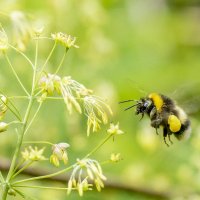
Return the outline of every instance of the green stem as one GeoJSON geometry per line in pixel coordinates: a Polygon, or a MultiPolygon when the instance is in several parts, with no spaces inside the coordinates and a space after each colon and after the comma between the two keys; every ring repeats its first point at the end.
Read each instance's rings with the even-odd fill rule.
{"type": "Polygon", "coordinates": [[[16,107],[9,98],[8,100],[9,104],[7,104],[7,106],[9,109],[16,117],[19,121],[22,121],[22,117],[21,117],[20,113],[16,107]]]}
{"type": "Polygon", "coordinates": [[[53,100],[63,100],[63,97],[46,97],[46,99],[53,100]]]}
{"type": "Polygon", "coordinates": [[[58,67],[57,68],[54,74],[56,75],[60,69],[64,61],[66,55],[69,49],[70,48],[66,48],[66,51],[65,51],[63,56],[58,67]]]}
{"type": "Polygon", "coordinates": [[[14,187],[30,188],[34,188],[45,189],[58,190],[66,190],[69,188],[65,187],[64,188],[62,187],[52,187],[38,186],[32,186],[22,185],[18,185],[14,187]]]}
{"type": "Polygon", "coordinates": [[[0,182],[3,183],[4,182],[4,178],[0,170],[0,182]]]}
{"type": "Polygon", "coordinates": [[[87,154],[84,158],[88,158],[89,157],[94,153],[103,145],[114,135],[110,134],[106,137],[106,138],[101,141],[103,142],[98,143],[100,144],[96,146],[91,152],[87,154]]]}
{"type": "Polygon", "coordinates": [[[9,188],[7,184],[6,183],[3,187],[2,196],[1,200],[6,200],[7,198],[7,196],[9,188]]]}
{"type": "Polygon", "coordinates": [[[36,40],[36,44],[35,53],[35,60],[34,67],[37,68],[38,54],[38,47],[39,43],[38,45],[38,40],[36,40]]]}
{"type": "Polygon", "coordinates": [[[46,60],[44,64],[41,69],[41,71],[42,73],[45,67],[52,55],[54,51],[57,44],[56,42],[55,42],[46,60]]]}
{"type": "Polygon", "coordinates": [[[11,121],[13,122],[9,122],[8,125],[17,124],[22,124],[22,122],[20,121],[11,121]]]}
{"type": "Polygon", "coordinates": [[[14,174],[13,174],[12,178],[14,178],[16,176],[20,173],[31,165],[34,161],[31,161],[25,165],[14,174]]]}
{"type": "MultiPolygon", "coordinates": [[[[13,184],[17,184],[31,181],[43,179],[50,178],[54,176],[56,176],[63,173],[68,171],[74,167],[74,165],[78,164],[76,163],[72,165],[67,168],[64,169],[54,173],[46,175],[35,177],[30,178],[14,182],[13,184]]],[[[91,152],[86,155],[83,159],[87,158],[97,151],[101,146],[113,136],[111,133],[110,135],[109,135],[96,146],[91,152]]]]}
{"type": "Polygon", "coordinates": [[[19,134],[16,147],[15,151],[11,164],[7,177],[7,182],[9,182],[12,176],[13,172],[15,168],[15,166],[20,150],[22,144],[23,138],[25,132],[28,119],[30,112],[33,102],[33,98],[31,97],[27,108],[23,122],[23,125],[21,134],[19,134]]]}
{"type": "Polygon", "coordinates": [[[30,97],[24,96],[9,96],[8,99],[28,99],[30,97]]]}
{"type": "Polygon", "coordinates": [[[43,179],[50,178],[54,176],[56,176],[63,173],[68,171],[73,168],[74,165],[73,165],[69,166],[69,167],[54,173],[46,175],[35,177],[30,178],[14,182],[13,185],[20,183],[28,182],[31,181],[43,179]]]}
{"type": "Polygon", "coordinates": [[[24,164],[25,160],[23,159],[24,160],[20,160],[22,161],[18,163],[13,171],[14,174],[20,166],[24,164]]]}
{"type": "Polygon", "coordinates": [[[102,165],[106,165],[104,164],[112,163],[112,161],[111,160],[107,160],[99,163],[102,165]]]}
{"type": "Polygon", "coordinates": [[[30,96],[28,92],[21,81],[14,68],[11,63],[9,58],[8,57],[6,53],[5,55],[6,59],[13,72],[14,76],[15,76],[18,82],[24,91],[27,95],[28,96],[30,96]]]}
{"type": "Polygon", "coordinates": [[[32,124],[36,117],[41,107],[42,103],[43,102],[41,102],[38,107],[33,117],[27,127],[24,133],[25,134],[26,134],[32,124]]]}
{"type": "Polygon", "coordinates": [[[51,145],[55,145],[53,143],[46,141],[26,141],[22,143],[25,144],[47,144],[53,146],[51,145]]]}
{"type": "Polygon", "coordinates": [[[9,46],[17,52],[21,54],[28,62],[30,64],[33,70],[34,68],[34,66],[31,60],[21,51],[13,46],[9,44],[9,46]]]}
{"type": "Polygon", "coordinates": [[[57,42],[54,42],[54,44],[45,62],[40,70],[40,73],[37,80],[36,81],[36,86],[38,82],[40,77],[43,72],[45,67],[52,55],[54,51],[57,44],[57,42]]]}

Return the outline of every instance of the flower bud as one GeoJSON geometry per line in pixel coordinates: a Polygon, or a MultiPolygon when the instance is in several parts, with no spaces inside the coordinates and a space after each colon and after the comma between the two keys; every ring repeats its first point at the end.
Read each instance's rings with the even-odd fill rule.
{"type": "Polygon", "coordinates": [[[4,122],[0,122],[0,133],[6,131],[8,127],[8,124],[4,122]]]}

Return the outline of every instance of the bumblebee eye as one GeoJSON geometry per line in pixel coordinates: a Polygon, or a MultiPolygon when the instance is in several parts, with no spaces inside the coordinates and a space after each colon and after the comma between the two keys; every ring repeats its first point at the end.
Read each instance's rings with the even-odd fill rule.
{"type": "Polygon", "coordinates": [[[146,109],[149,105],[149,102],[146,101],[143,105],[146,109]]]}

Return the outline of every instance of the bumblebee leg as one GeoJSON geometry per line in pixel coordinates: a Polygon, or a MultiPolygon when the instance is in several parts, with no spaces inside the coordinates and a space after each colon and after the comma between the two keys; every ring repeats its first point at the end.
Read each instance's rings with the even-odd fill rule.
{"type": "Polygon", "coordinates": [[[142,112],[141,117],[139,121],[141,121],[143,119],[144,115],[144,112],[143,114],[142,112]]]}
{"type": "Polygon", "coordinates": [[[170,137],[170,134],[168,134],[168,138],[171,144],[173,144],[173,143],[170,137]]]}
{"type": "MultiPolygon", "coordinates": [[[[169,138],[168,131],[164,126],[163,133],[163,138],[165,143],[169,148],[169,145],[166,141],[166,140],[167,134],[169,138]]],[[[170,139],[170,141],[171,141],[171,140],[170,139]]]]}
{"type": "Polygon", "coordinates": [[[157,126],[155,129],[156,129],[156,134],[159,135],[157,126]]]}
{"type": "Polygon", "coordinates": [[[161,124],[162,120],[160,119],[156,119],[151,121],[151,126],[155,128],[156,130],[157,135],[158,133],[158,131],[157,130],[161,124]]]}

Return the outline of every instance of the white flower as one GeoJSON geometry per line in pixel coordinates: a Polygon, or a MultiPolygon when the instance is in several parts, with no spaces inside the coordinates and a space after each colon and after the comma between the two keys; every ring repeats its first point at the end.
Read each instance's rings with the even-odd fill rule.
{"type": "Polygon", "coordinates": [[[72,108],[74,107],[81,115],[82,111],[81,108],[77,100],[77,95],[80,91],[85,89],[86,91],[86,88],[81,84],[76,81],[72,80],[70,76],[66,77],[65,76],[62,80],[60,89],[65,103],[70,114],[72,113],[72,108]]]}
{"type": "Polygon", "coordinates": [[[86,158],[81,160],[78,159],[76,165],[75,163],[73,171],[68,182],[68,192],[67,192],[69,195],[72,189],[72,188],[76,188],[78,191],[80,196],[84,195],[83,194],[83,191],[90,189],[90,187],[93,185],[88,183],[88,179],[90,179],[95,185],[98,191],[100,191],[104,186],[103,180],[104,182],[106,179],[106,178],[103,174],[102,169],[99,163],[95,160],[89,159],[90,158],[86,158]]]}
{"type": "Polygon", "coordinates": [[[113,135],[119,135],[125,133],[123,131],[119,129],[119,124],[118,122],[115,126],[112,122],[110,125],[110,128],[106,131],[109,133],[113,135]]]}
{"type": "Polygon", "coordinates": [[[110,161],[112,162],[116,162],[115,163],[120,161],[121,159],[122,161],[121,154],[119,153],[115,153],[117,154],[112,153],[110,157],[110,161]]]}
{"type": "Polygon", "coordinates": [[[70,145],[66,143],[58,143],[60,144],[55,144],[52,146],[52,150],[53,152],[51,156],[50,157],[50,162],[56,166],[58,167],[59,165],[59,161],[61,160],[65,163],[63,164],[67,164],[68,160],[68,156],[66,150],[70,145]]]}
{"type": "Polygon", "coordinates": [[[61,45],[66,46],[64,47],[69,48],[73,46],[73,47],[78,48],[80,47],[75,44],[76,39],[77,38],[70,35],[65,34],[65,33],[60,32],[52,34],[51,34],[52,39],[57,42],[61,43],[61,45]]]}
{"type": "Polygon", "coordinates": [[[48,73],[48,74],[41,77],[39,81],[39,83],[38,83],[40,88],[43,92],[44,93],[46,92],[48,94],[53,94],[53,93],[56,89],[57,93],[60,93],[60,84],[61,78],[57,75],[52,74],[48,73]]]}
{"type": "Polygon", "coordinates": [[[108,105],[100,98],[96,96],[92,95],[88,95],[83,98],[85,113],[85,114],[88,118],[87,125],[87,135],[89,136],[91,128],[92,128],[92,131],[95,132],[100,129],[100,124],[103,122],[105,125],[108,121],[108,113],[112,114],[112,111],[108,105]]]}
{"type": "Polygon", "coordinates": [[[43,148],[39,150],[38,149],[37,147],[32,148],[30,145],[28,149],[26,147],[25,149],[22,153],[21,151],[22,157],[25,158],[23,159],[27,161],[28,160],[34,161],[47,160],[43,155],[44,151],[44,148],[43,148]]]}

